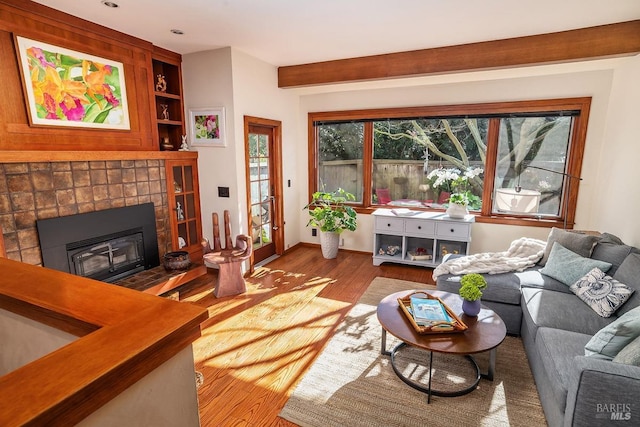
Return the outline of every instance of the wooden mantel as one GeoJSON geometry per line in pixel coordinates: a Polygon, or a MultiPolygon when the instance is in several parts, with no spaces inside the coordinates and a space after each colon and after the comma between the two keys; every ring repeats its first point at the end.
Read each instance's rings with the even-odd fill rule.
{"type": "Polygon", "coordinates": [[[0,150],[0,163],[16,163],[39,162],[86,161],[134,160],[157,159],[194,159],[198,157],[198,151],[38,151],[0,150]]]}
{"type": "Polygon", "coordinates": [[[73,342],[1,377],[0,382],[0,426],[34,425],[73,425],[82,420],[181,351],[201,335],[200,325],[208,316],[205,310],[189,304],[169,300],[128,289],[44,268],[0,258],[0,268],[3,277],[0,281],[0,308],[48,325],[80,337],[73,342]]]}

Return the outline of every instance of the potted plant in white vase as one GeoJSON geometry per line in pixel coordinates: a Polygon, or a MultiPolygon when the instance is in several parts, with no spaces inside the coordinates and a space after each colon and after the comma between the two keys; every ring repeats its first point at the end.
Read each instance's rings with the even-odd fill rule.
{"type": "Polygon", "coordinates": [[[449,205],[446,211],[447,215],[452,218],[458,219],[462,219],[469,213],[467,207],[469,203],[469,199],[466,193],[455,193],[451,194],[448,201],[449,205]]]}
{"type": "Polygon", "coordinates": [[[357,226],[356,217],[356,211],[346,203],[349,201],[355,201],[355,196],[341,188],[333,192],[315,192],[310,203],[303,208],[308,209],[310,217],[307,226],[317,227],[320,231],[321,245],[323,256],[328,259],[336,258],[339,244],[339,236],[344,230],[355,231],[357,226]]]}
{"type": "Polygon", "coordinates": [[[461,286],[459,290],[459,294],[463,300],[462,309],[466,315],[475,317],[479,314],[481,307],[481,302],[482,292],[487,286],[486,279],[481,274],[473,273],[466,274],[460,279],[461,286]]]}

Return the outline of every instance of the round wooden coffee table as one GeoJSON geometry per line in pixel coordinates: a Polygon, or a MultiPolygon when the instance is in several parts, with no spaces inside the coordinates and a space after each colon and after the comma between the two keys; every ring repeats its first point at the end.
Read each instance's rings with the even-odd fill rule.
{"type": "Polygon", "coordinates": [[[380,302],[377,308],[377,316],[382,328],[381,354],[391,356],[391,363],[395,373],[407,384],[412,387],[428,394],[428,403],[432,395],[448,397],[464,395],[476,389],[481,377],[492,381],[495,369],[496,348],[506,338],[506,327],[503,321],[496,313],[484,306],[477,317],[471,317],[463,314],[461,298],[456,294],[433,290],[406,290],[389,295],[380,302]],[[430,373],[428,387],[413,381],[403,375],[396,367],[394,361],[396,353],[406,345],[408,345],[429,351],[429,372],[432,373],[433,357],[433,352],[459,355],[466,357],[475,368],[477,377],[471,386],[458,391],[441,391],[432,389],[430,373]],[[428,334],[418,334],[400,307],[397,300],[416,291],[425,292],[440,298],[469,328],[463,332],[428,334]],[[490,350],[488,371],[482,374],[476,362],[471,355],[490,350]],[[386,350],[386,336],[387,332],[403,341],[390,351],[386,350]]]}

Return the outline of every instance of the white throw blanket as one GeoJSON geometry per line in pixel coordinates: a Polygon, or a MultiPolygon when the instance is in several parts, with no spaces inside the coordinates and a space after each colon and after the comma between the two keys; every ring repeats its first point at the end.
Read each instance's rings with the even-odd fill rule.
{"type": "Polygon", "coordinates": [[[514,271],[520,271],[533,266],[542,258],[546,246],[546,242],[541,240],[523,237],[513,241],[507,251],[490,253],[481,253],[452,259],[439,265],[434,269],[433,276],[434,281],[439,276],[443,274],[454,274],[459,275],[471,273],[482,273],[495,274],[514,271]]]}

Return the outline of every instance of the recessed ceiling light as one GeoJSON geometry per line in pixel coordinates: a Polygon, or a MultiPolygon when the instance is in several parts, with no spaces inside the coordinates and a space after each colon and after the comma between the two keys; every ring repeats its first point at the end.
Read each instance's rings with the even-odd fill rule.
{"type": "Polygon", "coordinates": [[[101,3],[106,6],[112,8],[118,8],[119,6],[118,4],[114,2],[102,0],[101,3]]]}
{"type": "Polygon", "coordinates": [[[183,35],[184,33],[185,32],[179,29],[170,29],[171,33],[178,35],[183,35]]]}

